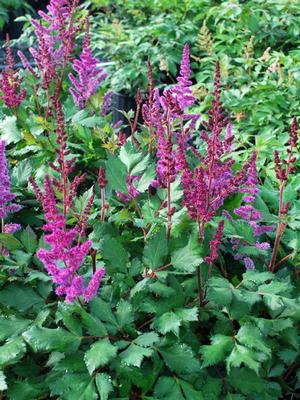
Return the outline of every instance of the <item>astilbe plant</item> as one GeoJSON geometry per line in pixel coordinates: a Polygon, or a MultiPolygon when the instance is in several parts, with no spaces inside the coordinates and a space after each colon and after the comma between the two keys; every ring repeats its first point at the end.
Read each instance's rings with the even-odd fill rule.
{"type": "MultiPolygon", "coordinates": [[[[9,178],[7,161],[5,151],[6,145],[4,140],[0,140],[0,211],[1,233],[12,234],[16,232],[21,228],[19,224],[11,223],[6,223],[5,225],[5,220],[9,214],[17,212],[21,209],[20,205],[12,202],[16,196],[15,194],[11,192],[10,185],[10,178],[9,178]]],[[[0,243],[0,254],[8,256],[8,250],[0,243]]]]}
{"type": "Polygon", "coordinates": [[[22,81],[21,77],[19,75],[19,71],[14,69],[14,60],[10,46],[10,42],[9,35],[7,35],[6,44],[6,66],[0,77],[0,96],[5,105],[9,108],[13,108],[16,114],[16,109],[24,99],[26,94],[26,88],[20,88],[22,81]]]}
{"type": "Polygon", "coordinates": [[[278,151],[274,151],[274,160],[275,166],[276,176],[279,182],[279,207],[277,228],[274,246],[271,259],[267,269],[273,272],[276,266],[276,259],[279,247],[280,242],[287,225],[287,217],[290,205],[288,202],[284,203],[284,191],[290,175],[296,172],[296,164],[297,158],[296,156],[298,140],[299,140],[297,119],[294,116],[290,128],[289,140],[287,144],[288,146],[286,150],[287,152],[287,159],[280,160],[278,151]]]}

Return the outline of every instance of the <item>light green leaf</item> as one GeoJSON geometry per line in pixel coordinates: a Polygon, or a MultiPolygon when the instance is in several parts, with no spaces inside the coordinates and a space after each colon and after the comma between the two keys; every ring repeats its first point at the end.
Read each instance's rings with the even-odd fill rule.
{"type": "Polygon", "coordinates": [[[3,372],[3,371],[0,370],[0,392],[1,392],[7,389],[6,377],[5,376],[3,372]]]}
{"type": "Polygon", "coordinates": [[[161,229],[156,235],[151,238],[147,244],[144,249],[144,259],[146,264],[152,269],[156,268],[163,265],[163,262],[168,253],[168,247],[166,231],[165,229],[161,229]]]}
{"type": "Polygon", "coordinates": [[[111,377],[108,374],[104,373],[97,373],[96,376],[95,380],[98,391],[100,396],[100,400],[107,400],[109,399],[109,395],[113,390],[113,386],[111,381],[111,377]]]}
{"type": "Polygon", "coordinates": [[[259,365],[260,366],[259,362],[257,360],[257,356],[256,352],[244,346],[243,346],[236,344],[230,355],[228,357],[226,361],[228,374],[229,373],[230,373],[231,368],[234,367],[239,367],[243,364],[249,368],[255,371],[258,376],[259,365]]]}
{"type": "Polygon", "coordinates": [[[188,374],[194,372],[199,372],[200,368],[200,363],[195,357],[190,347],[185,344],[179,343],[166,348],[162,348],[159,350],[166,364],[170,369],[176,373],[188,374]]]}
{"type": "Polygon", "coordinates": [[[211,337],[211,345],[203,345],[200,350],[202,355],[203,363],[203,367],[215,365],[219,363],[219,362],[223,362],[227,355],[232,349],[234,345],[232,337],[226,336],[219,334],[217,334],[211,337]]]}
{"type": "Polygon", "coordinates": [[[134,320],[134,315],[133,311],[132,306],[129,302],[123,299],[121,299],[117,306],[116,315],[119,327],[122,328],[127,325],[131,324],[134,320]]]}
{"type": "Polygon", "coordinates": [[[109,340],[101,340],[91,345],[89,350],[85,352],[84,360],[90,375],[94,372],[94,370],[105,365],[115,357],[117,353],[117,348],[111,344],[109,340]]]}
{"type": "Polygon", "coordinates": [[[12,336],[16,336],[17,335],[25,329],[32,321],[24,319],[17,318],[13,317],[15,316],[9,317],[0,316],[0,341],[6,340],[8,338],[12,336]]]}
{"type": "Polygon", "coordinates": [[[179,328],[181,324],[182,321],[180,317],[175,314],[175,313],[171,311],[161,315],[161,316],[156,318],[151,326],[158,331],[163,334],[165,334],[169,332],[173,332],[174,334],[178,336],[179,332],[179,328]]]}
{"type": "Polygon", "coordinates": [[[26,346],[22,338],[19,337],[6,343],[0,347],[0,367],[1,367],[12,364],[22,358],[26,351],[26,346]]]}
{"type": "Polygon", "coordinates": [[[127,365],[131,365],[136,367],[140,367],[144,357],[150,357],[154,351],[151,349],[139,346],[133,343],[127,347],[127,349],[120,353],[120,359],[121,357],[123,363],[127,365]]]}
{"type": "Polygon", "coordinates": [[[191,241],[189,241],[189,243],[184,247],[173,252],[171,258],[171,263],[175,269],[176,271],[186,273],[194,273],[197,266],[199,266],[203,261],[203,259],[199,256],[195,250],[193,250],[191,241]]]}
{"type": "Polygon", "coordinates": [[[62,351],[60,352],[76,351],[81,342],[81,338],[61,328],[51,329],[35,326],[33,326],[22,335],[25,340],[36,352],[43,351],[62,351]]]}
{"type": "Polygon", "coordinates": [[[154,332],[148,332],[139,336],[139,337],[134,340],[134,343],[140,346],[147,347],[148,347],[154,344],[155,343],[159,342],[160,339],[158,334],[154,332]]]}
{"type": "Polygon", "coordinates": [[[127,194],[127,186],[126,182],[127,172],[126,166],[123,163],[119,158],[108,153],[107,157],[106,166],[106,177],[109,183],[113,189],[123,193],[127,194]]]}
{"type": "Polygon", "coordinates": [[[23,138],[17,126],[16,120],[16,116],[7,116],[1,121],[0,122],[0,127],[1,139],[6,141],[5,142],[8,144],[15,143],[19,142],[23,138]]]}
{"type": "Polygon", "coordinates": [[[33,254],[36,250],[38,246],[37,237],[36,235],[29,225],[28,225],[25,230],[22,231],[20,237],[20,239],[23,245],[27,251],[28,253],[33,254]]]}

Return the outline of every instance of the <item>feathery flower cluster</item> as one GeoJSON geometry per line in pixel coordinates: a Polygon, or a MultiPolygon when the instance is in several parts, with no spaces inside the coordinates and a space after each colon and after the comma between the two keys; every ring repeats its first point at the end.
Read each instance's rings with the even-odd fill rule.
{"type": "Polygon", "coordinates": [[[99,268],[94,274],[87,287],[84,286],[83,277],[77,274],[80,268],[91,247],[91,242],[89,241],[82,243],[73,244],[79,233],[78,228],[67,229],[65,216],[58,211],[57,204],[52,183],[48,174],[45,178],[44,189],[43,195],[39,190],[35,190],[37,197],[43,206],[47,223],[44,225],[43,230],[48,233],[45,236],[45,242],[50,245],[50,249],[40,249],[37,253],[38,257],[51,277],[53,281],[57,286],[56,290],[56,294],[60,296],[65,296],[66,302],[72,302],[80,297],[87,303],[96,295],[102,279],[105,273],[105,268],[99,268]]]}
{"type": "Polygon", "coordinates": [[[26,89],[24,88],[19,91],[22,80],[19,76],[18,71],[14,71],[14,61],[10,46],[10,42],[9,35],[7,35],[6,44],[6,65],[5,69],[2,73],[0,79],[0,83],[1,97],[5,105],[9,108],[14,108],[18,106],[24,100],[26,93],[26,89]]]}
{"type": "MultiPolygon", "coordinates": [[[[238,208],[233,210],[235,214],[240,217],[248,223],[253,229],[253,233],[257,238],[264,233],[272,231],[274,227],[268,226],[264,226],[260,225],[260,221],[262,218],[262,214],[252,206],[255,200],[255,196],[261,191],[257,188],[258,183],[256,167],[256,154],[257,153],[253,152],[249,161],[249,165],[247,179],[243,186],[239,191],[244,194],[242,200],[247,204],[242,205],[238,208]]],[[[246,269],[255,269],[255,265],[253,260],[246,254],[239,253],[233,257],[237,260],[243,260],[246,269]]],[[[270,248],[270,244],[266,242],[260,243],[258,240],[255,244],[255,248],[262,250],[267,250],[270,248]]],[[[241,245],[243,245],[239,239],[233,239],[232,242],[234,251],[238,251],[241,245]]]]}
{"type": "MultiPolygon", "coordinates": [[[[7,162],[5,154],[5,142],[2,140],[0,140],[0,220],[4,220],[8,215],[10,213],[18,212],[21,208],[21,206],[13,203],[12,202],[16,196],[15,194],[11,193],[10,188],[10,179],[9,179],[7,162]]],[[[3,233],[9,234],[13,234],[21,228],[19,224],[8,223],[3,225],[3,233]]],[[[4,256],[9,256],[9,251],[5,247],[0,244],[0,253],[4,256]]]]}
{"type": "Polygon", "coordinates": [[[117,191],[116,193],[117,195],[123,202],[128,203],[131,199],[135,199],[140,193],[135,187],[133,183],[134,181],[138,181],[140,178],[140,176],[133,176],[129,175],[126,177],[127,189],[127,194],[120,192],[117,191]]]}
{"type": "Polygon", "coordinates": [[[214,261],[218,259],[218,254],[217,252],[219,248],[221,243],[224,226],[224,220],[221,220],[218,225],[217,229],[213,238],[214,239],[210,241],[210,251],[211,249],[210,255],[205,258],[205,261],[211,266],[213,265],[214,261]]]}
{"type": "Polygon", "coordinates": [[[70,90],[73,97],[74,101],[80,109],[84,108],[86,104],[89,99],[97,90],[101,82],[106,78],[108,74],[101,68],[97,67],[98,61],[92,54],[90,43],[88,18],[86,21],[86,29],[82,52],[81,52],[80,56],[80,60],[74,60],[73,65],[73,69],[78,75],[78,80],[73,74],[69,74],[69,78],[73,86],[70,90]]]}
{"type": "Polygon", "coordinates": [[[0,140],[0,219],[5,219],[9,213],[13,213],[19,211],[22,206],[12,203],[12,201],[16,196],[15,194],[11,193],[10,188],[10,179],[8,173],[8,169],[7,162],[5,154],[5,149],[6,145],[4,140],[0,140]]]}
{"type": "Polygon", "coordinates": [[[109,90],[105,95],[103,99],[103,102],[102,107],[100,113],[100,114],[103,118],[107,113],[109,107],[111,103],[111,100],[113,95],[113,91],[109,90]]]}
{"type": "Polygon", "coordinates": [[[230,153],[233,137],[231,131],[231,127],[225,114],[223,108],[220,98],[220,65],[218,60],[216,67],[212,105],[208,113],[210,117],[207,123],[205,123],[206,130],[202,131],[201,137],[206,144],[206,154],[202,155],[195,149],[191,147],[192,151],[201,163],[193,170],[190,169],[186,159],[187,142],[187,138],[179,136],[177,139],[178,147],[176,158],[178,167],[182,172],[181,182],[184,194],[183,204],[187,207],[190,217],[198,222],[199,228],[199,236],[203,239],[204,231],[204,223],[212,219],[218,209],[223,205],[225,198],[237,192],[238,188],[243,184],[246,178],[246,174],[249,164],[245,164],[241,171],[234,177],[232,169],[233,160],[222,161],[222,157],[227,153],[230,153]],[[222,131],[226,126],[226,134],[223,141],[221,135],[222,131]]]}

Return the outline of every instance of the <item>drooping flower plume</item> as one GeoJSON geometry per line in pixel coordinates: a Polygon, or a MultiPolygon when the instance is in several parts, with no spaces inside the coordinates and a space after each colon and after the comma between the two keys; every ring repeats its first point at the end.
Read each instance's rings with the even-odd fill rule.
{"type": "Polygon", "coordinates": [[[102,81],[106,78],[108,74],[104,70],[104,69],[97,66],[99,61],[94,57],[93,57],[90,44],[89,29],[89,24],[87,18],[86,25],[86,29],[82,52],[81,52],[79,60],[75,59],[73,62],[73,69],[78,75],[77,79],[73,74],[69,74],[69,78],[73,86],[70,90],[71,93],[75,102],[80,109],[84,108],[86,104],[89,99],[97,90],[102,81]]]}

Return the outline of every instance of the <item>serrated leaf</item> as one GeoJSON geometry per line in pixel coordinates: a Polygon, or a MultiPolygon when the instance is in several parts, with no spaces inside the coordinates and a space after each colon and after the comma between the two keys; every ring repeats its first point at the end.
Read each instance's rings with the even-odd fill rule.
{"type": "Polygon", "coordinates": [[[95,388],[94,379],[87,374],[80,373],[74,374],[76,373],[61,374],[61,372],[58,376],[54,376],[52,380],[49,384],[51,390],[51,394],[65,400],[98,400],[98,395],[95,388]]]}
{"type": "Polygon", "coordinates": [[[91,376],[94,370],[105,365],[115,357],[117,353],[117,348],[111,344],[109,340],[100,340],[92,345],[91,345],[90,349],[85,353],[84,360],[91,376]]]}
{"type": "Polygon", "coordinates": [[[113,189],[123,193],[126,194],[128,193],[126,181],[127,174],[127,170],[125,165],[123,163],[119,158],[108,153],[107,157],[106,166],[106,177],[109,183],[113,189]]]}
{"type": "Polygon", "coordinates": [[[28,182],[28,180],[32,174],[32,168],[29,160],[23,160],[18,162],[16,166],[13,168],[12,175],[12,184],[15,186],[21,187],[23,186],[27,186],[28,182]]]}
{"type": "Polygon", "coordinates": [[[148,348],[142,347],[132,343],[127,348],[127,349],[120,353],[120,357],[123,363],[127,365],[131,365],[136,367],[140,367],[144,357],[149,357],[153,354],[153,350],[148,348]]]}
{"type": "Polygon", "coordinates": [[[5,141],[7,144],[16,143],[22,140],[22,136],[17,126],[16,120],[17,122],[17,120],[15,116],[7,116],[1,121],[0,122],[0,127],[1,139],[5,141]]]}
{"type": "Polygon", "coordinates": [[[156,318],[151,326],[158,331],[163,334],[165,334],[169,332],[173,332],[174,334],[178,336],[179,332],[179,328],[181,324],[181,318],[177,316],[174,312],[170,311],[170,312],[165,313],[159,317],[156,318]]]}
{"type": "Polygon", "coordinates": [[[13,236],[12,234],[0,233],[0,244],[2,245],[10,251],[19,250],[23,248],[23,247],[20,241],[13,236]]]}
{"type": "Polygon", "coordinates": [[[156,399],[163,400],[184,400],[184,398],[181,391],[181,388],[177,380],[173,378],[169,377],[160,377],[155,387],[155,389],[154,394],[156,399]]]}
{"type": "Polygon", "coordinates": [[[259,329],[251,324],[247,323],[241,327],[238,332],[236,336],[236,339],[240,342],[238,343],[242,344],[247,347],[261,351],[270,357],[271,355],[271,350],[270,348],[266,346],[263,336],[259,329]]]}
{"type": "MultiPolygon", "coordinates": [[[[128,173],[136,164],[138,164],[140,160],[141,162],[142,156],[142,155],[138,150],[134,144],[129,140],[128,139],[124,146],[121,147],[120,153],[119,157],[123,164],[126,165],[128,173]]],[[[134,175],[138,175],[135,173],[130,172],[132,173],[129,174],[134,175]]]]}
{"type": "Polygon", "coordinates": [[[211,345],[205,345],[201,346],[200,350],[202,355],[203,363],[203,367],[212,366],[224,361],[228,353],[233,349],[234,343],[232,337],[219,334],[217,334],[211,337],[211,345]]]}
{"type": "Polygon", "coordinates": [[[107,322],[113,325],[118,326],[117,321],[111,309],[111,304],[107,303],[100,298],[96,297],[90,302],[90,306],[92,314],[93,315],[98,318],[102,321],[107,322]]]}
{"type": "Polygon", "coordinates": [[[6,317],[0,316],[0,341],[6,340],[8,338],[12,336],[16,336],[17,335],[25,329],[32,321],[24,319],[15,318],[14,316],[10,317],[6,317]]]}
{"type": "Polygon", "coordinates": [[[113,391],[113,386],[111,380],[111,378],[108,374],[104,373],[97,373],[95,379],[96,386],[98,390],[100,396],[100,400],[108,400],[109,398],[110,393],[113,391]]]}
{"type": "Polygon", "coordinates": [[[176,309],[175,314],[184,322],[188,322],[197,321],[198,319],[198,308],[196,307],[192,307],[194,308],[184,308],[176,309]]]}
{"type": "Polygon", "coordinates": [[[8,342],[0,347],[0,367],[6,366],[11,364],[17,361],[21,358],[22,358],[26,351],[26,346],[22,338],[19,337],[15,339],[8,342]]]}
{"type": "Polygon", "coordinates": [[[163,265],[163,262],[168,253],[168,247],[166,231],[165,229],[161,229],[158,233],[151,238],[147,244],[144,249],[144,259],[146,264],[152,269],[156,268],[163,265]]]}
{"type": "Polygon", "coordinates": [[[257,360],[257,356],[256,352],[244,346],[243,346],[236,344],[230,355],[228,357],[226,361],[228,374],[229,373],[230,373],[231,368],[234,367],[239,367],[243,364],[249,368],[255,371],[258,376],[259,365],[260,366],[259,362],[257,360]]]}
{"type": "Polygon", "coordinates": [[[139,336],[139,337],[134,340],[134,343],[140,346],[147,347],[148,347],[154,344],[155,343],[159,342],[160,339],[158,334],[154,332],[148,332],[139,336]]]}
{"type": "Polygon", "coordinates": [[[103,239],[103,243],[102,247],[103,249],[103,258],[108,262],[112,269],[117,271],[124,272],[127,268],[127,264],[129,257],[128,253],[122,245],[122,244],[118,242],[115,238],[111,237],[112,236],[105,235],[103,239]]]}
{"type": "Polygon", "coordinates": [[[171,258],[171,263],[175,269],[177,271],[185,273],[194,273],[197,266],[199,266],[203,261],[203,259],[199,256],[195,250],[193,250],[191,241],[189,241],[189,243],[184,247],[173,252],[171,258]]]}
{"type": "Polygon", "coordinates": [[[134,315],[133,311],[132,306],[129,302],[124,300],[125,299],[121,299],[117,306],[117,311],[116,309],[115,315],[116,315],[119,327],[122,328],[127,325],[131,324],[134,320],[134,315]]]}
{"type": "Polygon", "coordinates": [[[39,307],[44,304],[44,300],[37,294],[35,290],[28,286],[24,286],[16,283],[12,283],[6,287],[1,289],[0,294],[0,304],[10,307],[16,308],[18,311],[23,312],[30,309],[32,307],[39,307]]]}
{"type": "Polygon", "coordinates": [[[219,305],[222,306],[229,306],[231,303],[233,298],[233,294],[232,292],[234,288],[233,287],[228,280],[221,278],[212,278],[209,283],[208,290],[207,299],[214,302],[219,305]]]}
{"type": "Polygon", "coordinates": [[[239,368],[241,369],[234,368],[230,373],[228,379],[231,385],[239,392],[246,395],[254,393],[261,393],[264,389],[264,380],[257,376],[254,371],[247,368],[239,368]]]}
{"type": "Polygon", "coordinates": [[[190,347],[185,344],[179,343],[166,348],[162,348],[159,350],[166,364],[170,369],[176,373],[185,374],[195,372],[199,372],[200,368],[200,363],[195,357],[190,347]]]}
{"type": "Polygon", "coordinates": [[[20,235],[20,239],[23,245],[28,253],[33,254],[36,250],[38,246],[37,237],[33,230],[32,230],[30,226],[27,226],[25,230],[22,231],[20,235]]]}
{"type": "Polygon", "coordinates": [[[81,342],[81,338],[61,328],[51,329],[46,328],[42,327],[34,326],[28,330],[22,334],[22,335],[25,340],[36,352],[41,351],[60,351],[65,352],[72,351],[76,351],[81,342]]]}

